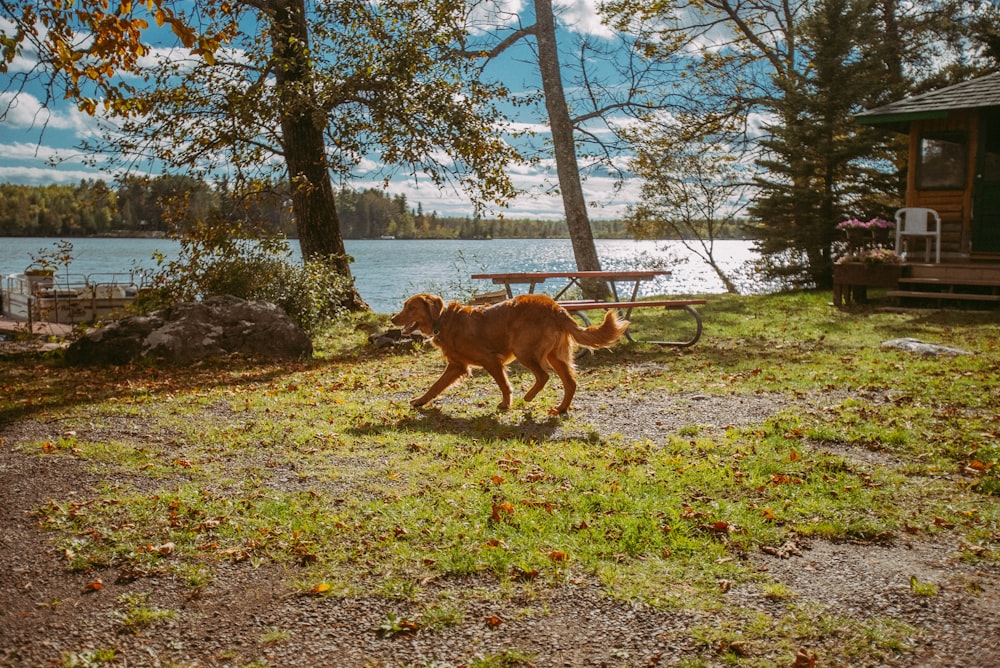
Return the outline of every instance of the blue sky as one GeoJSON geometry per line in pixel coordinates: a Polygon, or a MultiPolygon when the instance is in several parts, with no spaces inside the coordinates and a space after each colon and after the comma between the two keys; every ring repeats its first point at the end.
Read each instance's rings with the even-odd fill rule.
{"type": "MultiPolygon", "coordinates": [[[[98,133],[97,121],[63,102],[59,93],[46,103],[42,89],[29,88],[12,101],[10,93],[0,93],[0,110],[8,108],[0,123],[0,182],[27,184],[74,184],[83,179],[103,179],[110,182],[112,177],[87,161],[87,156],[73,149],[81,140],[98,133]]],[[[551,193],[556,185],[552,161],[544,159],[536,165],[516,167],[510,172],[517,185],[530,192],[512,203],[503,215],[511,217],[563,218],[561,198],[551,193]]],[[[441,191],[425,179],[401,176],[392,180],[388,190],[393,194],[405,194],[412,208],[421,203],[426,212],[435,211],[443,215],[466,215],[472,213],[472,207],[462,193],[449,189],[441,191]]],[[[584,187],[592,219],[613,218],[622,215],[624,204],[634,197],[636,185],[630,184],[615,196],[613,178],[600,170],[586,179],[584,187]]],[[[576,34],[599,39],[609,36],[599,20],[595,7],[597,0],[556,0],[555,5],[566,43],[576,34]]],[[[497,60],[488,67],[486,75],[501,78],[511,90],[520,93],[534,92],[540,86],[536,67],[525,59],[526,47],[497,60]]],[[[518,127],[534,129],[540,139],[549,130],[538,112],[523,112],[516,120],[518,127]]],[[[530,0],[499,0],[495,3],[511,16],[521,15],[529,22],[530,0]]],[[[347,185],[354,187],[381,187],[381,177],[368,182],[363,179],[347,185]]],[[[14,63],[12,71],[30,67],[32,54],[25,54],[24,60],[14,63]]],[[[5,90],[7,81],[0,81],[0,90],[5,90]]]]}

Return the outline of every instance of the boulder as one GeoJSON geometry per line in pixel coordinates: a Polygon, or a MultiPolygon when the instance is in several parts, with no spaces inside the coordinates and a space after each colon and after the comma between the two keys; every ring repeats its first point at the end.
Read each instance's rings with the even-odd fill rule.
{"type": "Polygon", "coordinates": [[[312,344],[307,335],[277,306],[268,302],[248,301],[230,296],[217,296],[198,302],[182,302],[149,315],[131,316],[90,332],[71,344],[66,351],[66,362],[76,365],[124,364],[141,359],[153,360],[170,364],[185,364],[211,357],[222,356],[234,353],[269,359],[296,359],[312,355],[312,344]]]}
{"type": "Polygon", "coordinates": [[[972,354],[968,351],[943,345],[923,342],[914,338],[899,338],[886,341],[882,343],[882,348],[889,348],[918,354],[928,356],[950,356],[965,355],[972,354]]]}

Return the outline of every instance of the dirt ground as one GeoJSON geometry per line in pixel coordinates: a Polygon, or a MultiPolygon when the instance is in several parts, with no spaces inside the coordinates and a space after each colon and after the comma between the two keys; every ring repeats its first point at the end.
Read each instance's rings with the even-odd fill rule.
{"type": "MultiPolygon", "coordinates": [[[[18,445],[76,430],[84,437],[99,436],[86,423],[28,421],[0,427],[0,666],[94,666],[92,650],[117,648],[117,666],[470,666],[486,657],[505,657],[507,661],[478,665],[585,666],[665,666],[734,665],[726,652],[736,650],[766,666],[770,648],[753,645],[713,648],[698,644],[689,629],[733,623],[710,612],[658,610],[609,598],[596,581],[577,580],[558,587],[525,587],[504,598],[488,594],[497,584],[487,577],[427,582],[425,587],[452,600],[463,612],[459,623],[441,630],[382,637],[374,631],[388,614],[416,614],[415,603],[370,596],[352,598],[296,596],[282,567],[244,563],[218,565],[213,582],[194,599],[190,589],[168,578],[131,579],[121,572],[70,573],[54,545],[54,535],[41,531],[34,511],[51,499],[86,498],[101,481],[102,472],[68,457],[40,457],[21,453],[18,445]],[[122,633],[113,616],[117,596],[126,592],[150,593],[149,604],[177,611],[175,617],[136,635],[122,633]],[[99,577],[105,586],[94,592],[86,586],[99,577]]],[[[829,613],[859,620],[892,619],[916,628],[907,651],[876,665],[979,668],[1000,667],[1000,573],[958,560],[959,544],[898,537],[888,544],[797,543],[778,554],[752,554],[754,566],[795,593],[792,600],[771,600],[756,588],[735,586],[727,594],[734,605],[778,617],[790,604],[813,614],[829,613]],[[939,585],[937,596],[914,596],[910,578],[939,585]]],[[[650,398],[639,403],[581,392],[573,409],[579,420],[592,414],[595,425],[627,425],[625,437],[658,439],[686,424],[722,428],[756,423],[790,405],[782,396],[735,397],[722,401],[696,395],[650,398]]],[[[856,666],[822,646],[800,648],[816,657],[815,666],[856,666]]],[[[871,468],[884,464],[876,453],[863,450],[837,452],[871,468]]],[[[792,401],[811,411],[833,397],[798,397],[792,401]]]]}

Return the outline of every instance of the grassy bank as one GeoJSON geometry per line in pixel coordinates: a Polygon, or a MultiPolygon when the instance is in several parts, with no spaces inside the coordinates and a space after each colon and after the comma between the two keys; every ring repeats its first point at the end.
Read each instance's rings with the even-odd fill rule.
{"type": "MultiPolygon", "coordinates": [[[[4,400],[0,423],[58,425],[48,430],[9,430],[3,446],[42,458],[73,458],[101,482],[36,509],[72,573],[115,569],[137,579],[156,577],[181,581],[193,597],[210,588],[222,564],[281,565],[289,594],[347,598],[370,594],[407,604],[408,616],[386,614],[382,633],[429,632],[461,623],[470,599],[503,598],[584,581],[598,583],[609,596],[655,608],[714,615],[715,622],[691,625],[688,639],[696,648],[683,665],[707,665],[723,654],[733,665],[791,665],[796,649],[808,645],[856,666],[906,651],[907,628],[803,614],[789,591],[760,571],[750,557],[808,539],[889,543],[898,540],[948,540],[966,560],[994,568],[1000,561],[1000,387],[999,313],[958,311],[840,311],[829,307],[829,293],[753,297],[713,296],[702,310],[706,334],[686,351],[633,343],[579,358],[580,391],[569,418],[548,417],[561,392],[557,379],[531,404],[496,413],[499,393],[481,372],[443,395],[431,410],[417,411],[407,404],[436,378],[443,364],[436,350],[418,345],[376,351],[365,344],[379,319],[370,315],[331,331],[319,343],[316,359],[295,364],[261,365],[229,360],[181,370],[132,367],[114,371],[67,369],[56,358],[0,358],[4,400]],[[908,336],[967,350],[969,355],[926,357],[881,347],[883,340],[908,336]],[[751,614],[728,594],[735,588],[756,590],[785,607],[768,617],[751,614]],[[667,409],[679,398],[704,408],[688,423],[667,409]],[[471,577],[482,585],[457,595],[448,586],[471,577]]],[[[668,328],[667,313],[637,313],[634,328],[639,336],[668,328]]],[[[913,596],[934,596],[934,583],[915,582],[913,596]]],[[[527,388],[528,377],[513,367],[514,388],[527,388]]]]}

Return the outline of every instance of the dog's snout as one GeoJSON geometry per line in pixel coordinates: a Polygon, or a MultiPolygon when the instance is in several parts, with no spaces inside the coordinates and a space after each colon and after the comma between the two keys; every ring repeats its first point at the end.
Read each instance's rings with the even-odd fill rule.
{"type": "Polygon", "coordinates": [[[407,320],[408,316],[406,307],[404,307],[401,311],[394,315],[390,319],[392,323],[398,325],[402,325],[407,324],[407,320]]]}

